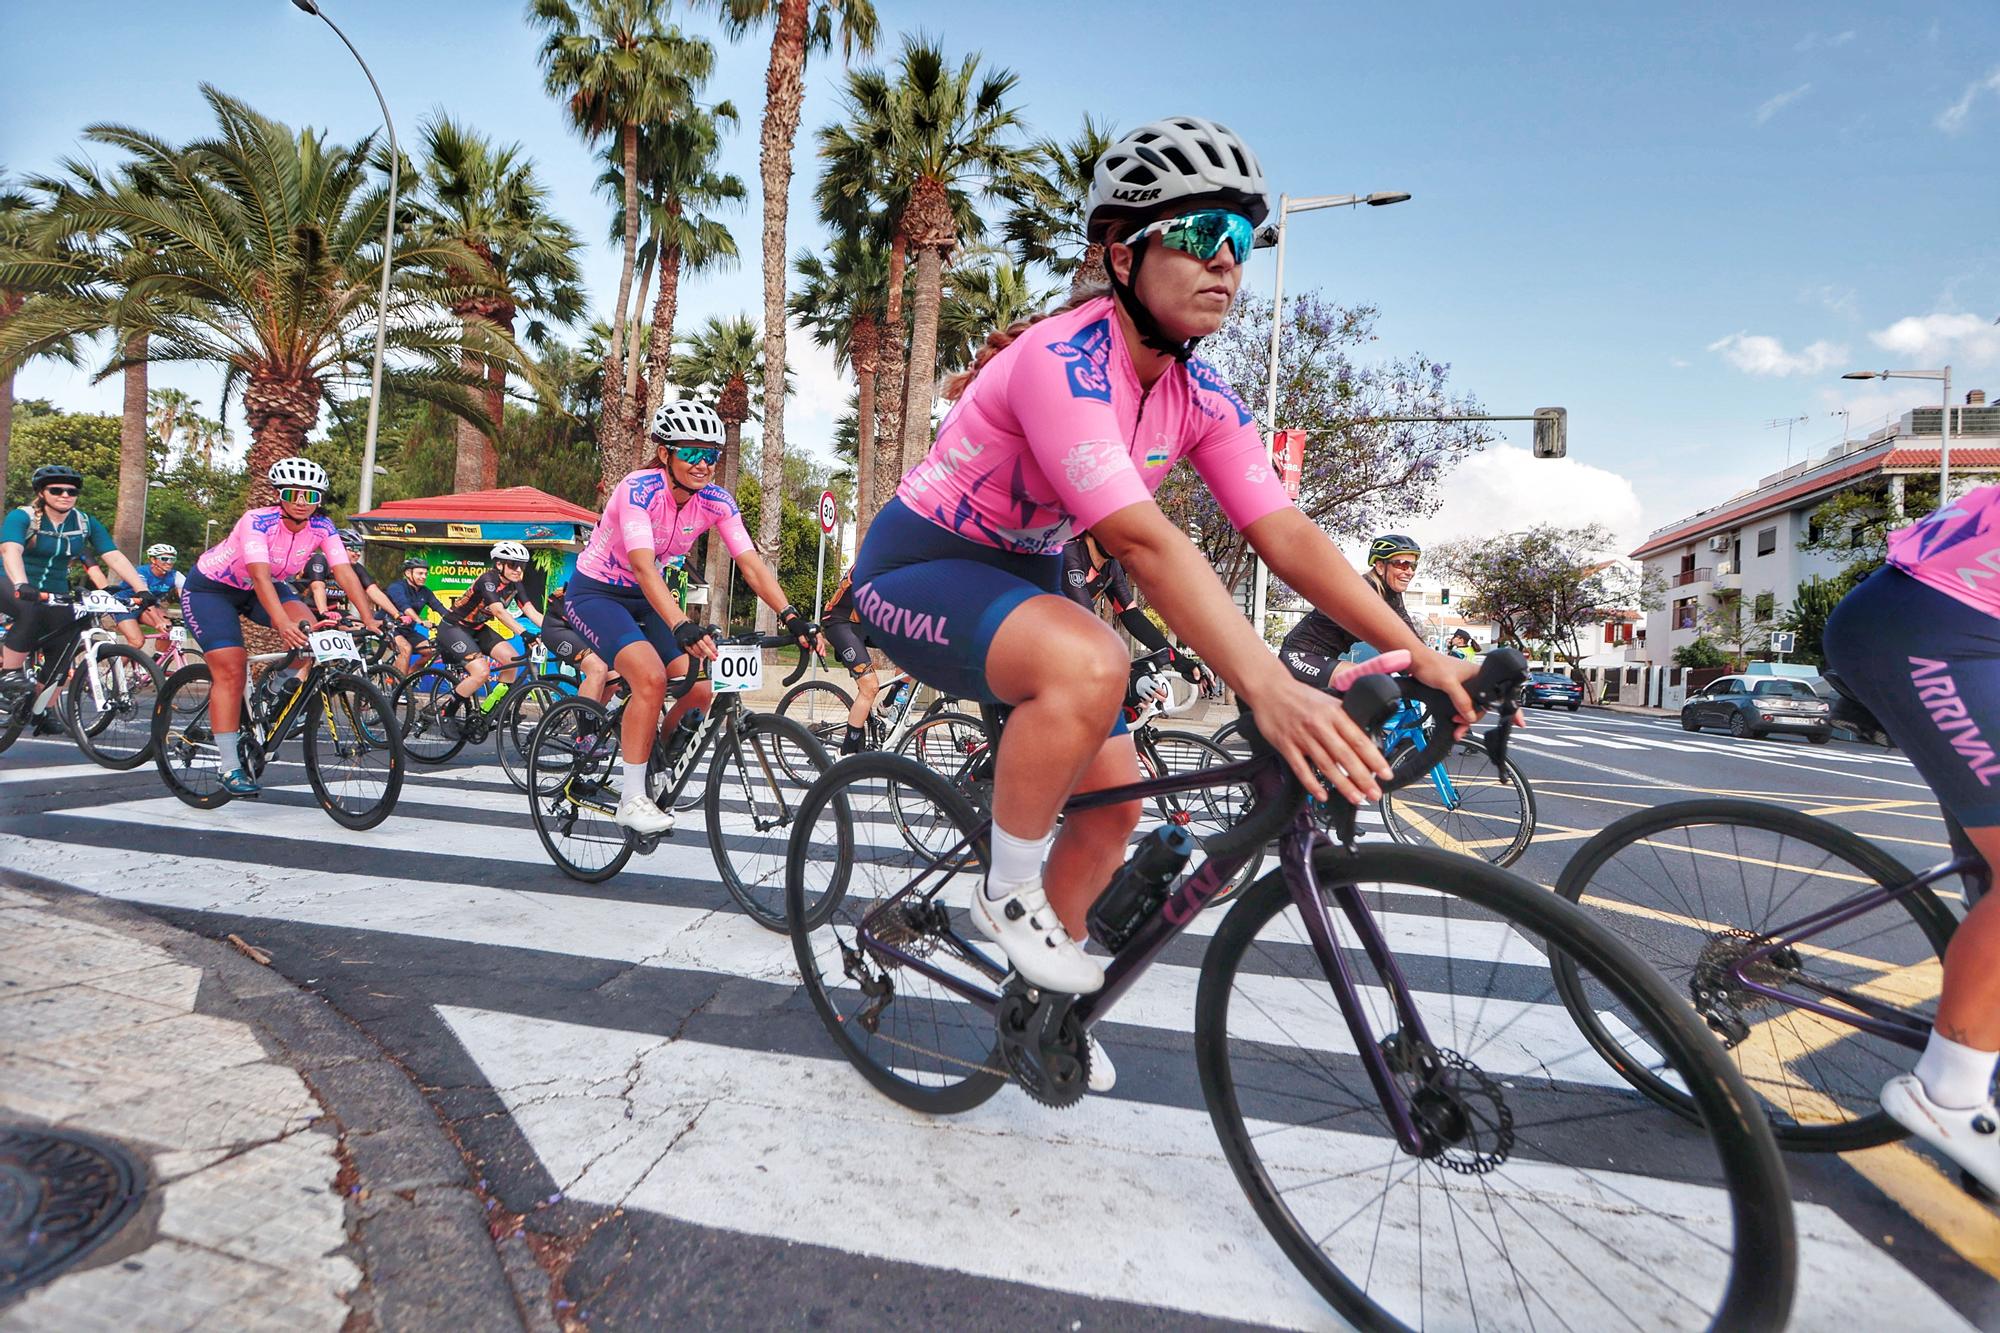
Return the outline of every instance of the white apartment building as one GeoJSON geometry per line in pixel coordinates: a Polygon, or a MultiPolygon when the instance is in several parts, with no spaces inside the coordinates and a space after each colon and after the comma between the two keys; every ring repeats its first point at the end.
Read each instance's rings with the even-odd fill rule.
{"type": "MultiPolygon", "coordinates": [[[[1904,477],[1938,473],[1941,407],[1913,409],[1888,426],[1760,480],[1754,487],[1652,533],[1631,556],[1665,578],[1665,605],[1648,613],[1642,660],[1668,665],[1675,650],[1696,640],[1705,619],[1741,598],[1745,627],[1770,624],[1787,613],[1802,582],[1836,574],[1846,561],[1831,553],[1800,550],[1818,506],[1837,493],[1878,476],[1887,477],[1892,503],[1901,504],[1904,477]]],[[[1984,391],[1973,391],[1952,410],[1952,493],[1956,495],[2000,479],[2000,406],[1987,406],[1984,391]]]]}

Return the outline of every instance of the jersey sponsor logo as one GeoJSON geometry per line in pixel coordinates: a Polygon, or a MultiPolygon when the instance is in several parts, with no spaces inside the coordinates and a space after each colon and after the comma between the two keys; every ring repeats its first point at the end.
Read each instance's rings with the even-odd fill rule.
{"type": "Polygon", "coordinates": [[[1171,450],[1166,440],[1162,439],[1150,447],[1144,458],[1144,464],[1147,468],[1152,469],[1168,466],[1172,457],[1171,450]]]}
{"type": "MultiPolygon", "coordinates": [[[[1221,398],[1234,413],[1238,425],[1247,424],[1253,419],[1233,389],[1214,368],[1197,358],[1189,361],[1186,366],[1191,379],[1197,389],[1221,398]]],[[[1225,420],[1219,409],[1210,405],[1198,391],[1193,400],[1197,408],[1217,420],[1225,420]]]]}
{"type": "Polygon", "coordinates": [[[1253,460],[1246,468],[1244,474],[1246,481],[1260,485],[1269,480],[1272,474],[1268,466],[1261,461],[1253,460]]]}
{"type": "Polygon", "coordinates": [[[1118,476],[1121,462],[1129,465],[1129,461],[1116,442],[1101,440],[1080,441],[1064,455],[1062,462],[1066,481],[1072,489],[1082,493],[1093,490],[1118,476]]]}
{"type": "Polygon", "coordinates": [[[1081,589],[1087,585],[1088,579],[1086,572],[1080,569],[1071,569],[1066,575],[1068,583],[1073,587],[1081,589]]]}
{"type": "Polygon", "coordinates": [[[721,505],[727,513],[739,513],[739,508],[730,493],[718,484],[712,483],[705,486],[697,493],[698,497],[712,505],[721,505]]]}
{"type": "Polygon", "coordinates": [[[649,509],[652,503],[667,486],[666,477],[657,471],[648,471],[636,474],[630,480],[628,486],[628,499],[631,504],[642,509],[649,509]]]}
{"type": "Polygon", "coordinates": [[[1070,340],[1051,344],[1051,350],[1064,359],[1072,397],[1093,399],[1109,403],[1111,396],[1108,368],[1111,340],[1109,318],[1087,325],[1070,340]]]}
{"type": "Polygon", "coordinates": [[[252,517],[250,526],[252,530],[264,533],[269,533],[278,525],[282,517],[281,513],[278,509],[274,508],[268,511],[256,514],[252,517]]]}
{"type": "Polygon", "coordinates": [[[904,484],[909,486],[913,494],[920,494],[928,489],[953,477],[967,464],[985,452],[985,446],[974,442],[968,437],[960,437],[957,444],[946,444],[942,441],[920,465],[909,473],[904,484]]]}
{"type": "Polygon", "coordinates": [[[1120,202],[1137,203],[1149,202],[1161,197],[1162,187],[1143,188],[1139,187],[1120,187],[1112,190],[1112,197],[1120,202]]]}
{"type": "Polygon", "coordinates": [[[889,602],[878,594],[869,583],[856,592],[856,605],[864,619],[872,626],[887,634],[915,641],[927,642],[942,646],[950,646],[951,641],[945,633],[949,618],[928,613],[915,613],[889,602]]]}
{"type": "Polygon", "coordinates": [[[1977,720],[1972,717],[1949,672],[1949,663],[1920,657],[1910,657],[1911,679],[1934,724],[1966,762],[1967,766],[1984,786],[1991,786],[1993,777],[2000,774],[2000,757],[1982,735],[1977,720]]]}

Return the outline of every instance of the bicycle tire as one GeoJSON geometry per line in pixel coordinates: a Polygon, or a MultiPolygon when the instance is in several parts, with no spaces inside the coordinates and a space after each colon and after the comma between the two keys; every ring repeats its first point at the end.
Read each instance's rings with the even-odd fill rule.
{"type": "MultiPolygon", "coordinates": [[[[1202,788],[1155,798],[1152,804],[1161,819],[1187,827],[1202,840],[1219,834],[1238,822],[1255,797],[1247,783],[1231,787],[1202,788]]],[[[1151,736],[1134,738],[1143,771],[1153,765],[1147,749],[1162,762],[1160,772],[1141,776],[1165,776],[1202,768],[1221,766],[1236,762],[1236,757],[1213,741],[1194,732],[1148,727],[1151,736]]],[[[1230,878],[1204,906],[1209,909],[1232,902],[1247,885],[1254,883],[1267,850],[1260,847],[1239,872],[1230,878]]]]}
{"type": "MultiPolygon", "coordinates": [[[[981,892],[986,857],[983,839],[974,837],[986,822],[948,781],[906,756],[871,752],[842,759],[805,793],[788,851],[786,885],[787,928],[805,989],[834,1044],[872,1086],[899,1104],[930,1114],[956,1114],[985,1102],[1005,1084],[993,1016],[889,958],[865,952],[857,932],[864,917],[908,887],[899,919],[909,952],[950,950],[957,959],[972,927],[962,911],[937,902],[943,893],[962,887],[981,892]],[[881,838],[887,792],[904,784],[930,799],[947,851],[963,842],[969,853],[944,863],[898,839],[881,838]],[[924,1010],[923,987],[951,998],[924,1010]],[[869,1016],[868,1005],[885,994],[886,1000],[869,1016]]],[[[978,978],[996,989],[1004,964],[989,962],[978,978]]]]}
{"type": "Polygon", "coordinates": [[[21,667],[29,682],[29,687],[0,722],[0,753],[4,753],[19,738],[30,722],[33,702],[48,686],[40,678],[42,663],[40,651],[33,651],[21,667]]]}
{"type": "MultiPolygon", "coordinates": [[[[723,885],[747,916],[767,929],[781,933],[787,930],[785,899],[786,857],[792,825],[805,793],[834,764],[831,755],[804,725],[788,717],[744,711],[725,724],[711,759],[703,802],[708,839],[723,885]],[[741,814],[724,806],[741,800],[745,808],[741,814]]],[[[809,928],[817,924],[813,913],[831,908],[818,903],[805,917],[809,928]]]]}
{"type": "Polygon", "coordinates": [[[782,696],[775,711],[777,716],[788,718],[805,726],[828,751],[838,751],[854,699],[849,691],[830,681],[812,680],[796,685],[782,696]]]}
{"type": "Polygon", "coordinates": [[[494,722],[494,742],[496,757],[509,781],[523,791],[528,790],[527,747],[534,731],[549,708],[562,699],[573,695],[573,689],[565,688],[559,677],[545,675],[536,677],[513,689],[499,707],[499,715],[494,722]]]}
{"type": "MultiPolygon", "coordinates": [[[[1204,959],[1196,997],[1195,1046],[1203,1094],[1230,1165],[1256,1213],[1295,1267],[1341,1315],[1363,1329],[1402,1329],[1463,1320],[1474,1309],[1480,1324],[1781,1329],[1789,1312],[1798,1262],[1784,1161],[1741,1080],[1683,1003],[1626,945],[1574,906],[1490,864],[1437,851],[1379,844],[1348,851],[1323,844],[1313,861],[1325,894],[1355,892],[1387,909],[1413,892],[1447,928],[1395,960],[1431,1042],[1406,1033],[1407,1019],[1375,985],[1357,992],[1392,1082],[1431,1137],[1418,1156],[1393,1137],[1368,1065],[1354,1056],[1350,1014],[1329,996],[1327,967],[1306,937],[1282,871],[1265,876],[1224,919],[1204,959]],[[1532,955],[1538,940],[1583,961],[1601,993],[1685,1075],[1705,1114],[1699,1125],[1679,1120],[1624,1087],[1568,1025],[1545,970],[1506,957],[1532,955]],[[1675,1237],[1671,1263],[1648,1237],[1675,1237]],[[1545,1236],[1539,1227],[1574,1227],[1572,1240],[1545,1236]],[[1523,1276],[1516,1265],[1540,1262],[1546,1277],[1523,1276]],[[1414,1198],[1389,1205],[1389,1192],[1407,1187],[1414,1198]],[[1449,1290],[1455,1260],[1464,1289],[1449,1290]]],[[[1381,981],[1335,908],[1344,963],[1381,981]]]]}
{"type": "MultiPolygon", "coordinates": [[[[165,785],[178,800],[197,809],[216,809],[232,799],[220,786],[219,758],[215,755],[209,719],[208,694],[212,678],[205,662],[183,667],[171,675],[162,688],[153,716],[153,759],[165,785]]],[[[247,693],[240,706],[239,733],[247,754],[251,747],[252,725],[247,693]]]]}
{"type": "Polygon", "coordinates": [[[545,716],[529,742],[529,796],[531,819],[547,854],[565,876],[587,883],[602,882],[620,871],[633,855],[633,844],[609,813],[617,804],[610,796],[610,782],[619,758],[614,730],[602,749],[586,751],[577,744],[583,734],[603,735],[607,718],[605,708],[591,700],[575,697],[556,704],[545,716]],[[594,784],[606,796],[601,809],[576,799],[573,783],[594,784]],[[597,845],[607,849],[602,861],[583,861],[580,848],[597,845]],[[587,834],[571,836],[579,822],[585,822],[587,834]]]}
{"type": "MultiPolygon", "coordinates": [[[[913,727],[898,744],[895,752],[947,777],[967,802],[984,816],[990,812],[992,799],[992,765],[987,731],[983,720],[964,713],[943,711],[913,727]]],[[[924,850],[918,826],[905,818],[900,802],[907,789],[892,785],[890,811],[899,832],[914,850],[924,850]]],[[[917,813],[919,823],[928,816],[929,805],[919,795],[917,813]]]]}
{"type": "Polygon", "coordinates": [[[90,687],[91,672],[80,669],[73,673],[68,688],[70,730],[80,750],[96,764],[114,771],[129,771],[145,763],[153,754],[152,716],[160,697],[160,675],[150,656],[125,644],[99,646],[94,665],[106,694],[106,706],[99,710],[90,687]],[[116,744],[119,738],[128,742],[123,748],[116,744]]]}
{"type": "MultiPolygon", "coordinates": [[[[1909,884],[1912,872],[1873,844],[1825,820],[1763,802],[1715,797],[1674,803],[1630,814],[1602,830],[1579,849],[1555,883],[1556,894],[1584,908],[1653,963],[1693,1012],[1695,967],[1727,955],[1731,930],[1754,935],[1785,921],[1752,919],[1756,897],[1783,908],[1786,921],[1800,919],[1865,886],[1909,884]],[[1705,882],[1729,873],[1720,852],[1726,840],[1730,854],[1748,859],[1768,891],[1724,884],[1711,894],[1705,882]],[[1656,875],[1668,879],[1674,892],[1640,900],[1620,883],[1658,889],[1656,875]],[[1817,866],[1788,848],[1787,839],[1823,854],[1817,866]],[[1664,855],[1686,847],[1688,875],[1676,875],[1681,858],[1664,855]],[[1743,830],[1781,840],[1746,845],[1743,830]],[[1712,847],[1691,830],[1718,829],[1712,847]],[[1684,928],[1691,919],[1705,925],[1666,934],[1669,920],[1684,928]],[[1800,877],[1776,900],[1785,875],[1800,877]],[[1645,855],[1622,855],[1643,844],[1645,855]],[[1681,881],[1692,878],[1693,897],[1681,881]]],[[[1907,1048],[1856,1029],[1839,1031],[1838,1046],[1811,1046],[1831,1025],[1802,1010],[1795,1019],[1766,1018],[1728,1052],[1764,1106],[1779,1143],[1794,1150],[1846,1152],[1894,1141],[1906,1132],[1878,1106],[1880,1085],[1913,1062],[1907,1048]],[[1783,1069],[1807,1085],[1793,1089],[1778,1076],[1783,1069]],[[1799,1057],[1785,1058],[1788,1043],[1799,1057]]],[[[1933,960],[1941,960],[1956,923],[1953,915],[1926,885],[1828,932],[1763,980],[1782,982],[1787,974],[1839,981],[1840,959],[1868,955],[1869,964],[1852,975],[1878,988],[1897,975],[1925,983],[1933,960]],[[1908,914],[1914,934],[1903,928],[1899,910],[1908,914]]],[[[1635,1088],[1678,1112],[1689,1113],[1684,1093],[1648,1070],[1577,994],[1573,966],[1560,956],[1550,961],[1565,1003],[1592,1044],[1635,1088]]],[[[1704,1012],[1726,1020],[1739,995],[1727,992],[1704,1012]]],[[[1775,1002],[1756,1001],[1733,1016],[1772,1013],[1775,1002]]]]}
{"type": "Polygon", "coordinates": [[[1448,772],[1461,805],[1446,810],[1434,786],[1420,780],[1398,790],[1385,792],[1379,808],[1387,834],[1400,844],[1417,847],[1436,847],[1507,868],[1523,856],[1533,837],[1538,819],[1533,788],[1510,756],[1499,766],[1499,782],[1475,770],[1492,768],[1491,757],[1482,739],[1469,735],[1460,739],[1442,766],[1459,762],[1462,772],[1448,772]],[[1476,810],[1468,815],[1467,793],[1482,801],[1487,793],[1503,788],[1514,794],[1512,802],[1496,796],[1489,811],[1476,810]],[[1435,838],[1424,831],[1424,825],[1437,831],[1435,838]],[[1453,829],[1480,837],[1460,837],[1453,829]]]}
{"type": "Polygon", "coordinates": [[[404,753],[408,762],[429,766],[440,765],[455,757],[467,743],[463,730],[444,713],[454,697],[454,688],[464,677],[453,667],[431,666],[402,677],[392,699],[401,730],[404,753]]]}
{"type": "MultiPolygon", "coordinates": [[[[307,777],[319,805],[337,824],[355,831],[374,828],[393,812],[400,794],[405,768],[400,735],[391,704],[372,681],[361,675],[342,672],[328,675],[308,707],[302,748],[307,777]],[[359,806],[337,791],[327,772],[329,758],[360,759],[379,752],[387,755],[387,768],[380,780],[380,794],[359,806]],[[341,714],[345,714],[346,735],[342,734],[341,714]]],[[[352,785],[352,778],[339,785],[352,785]]]]}

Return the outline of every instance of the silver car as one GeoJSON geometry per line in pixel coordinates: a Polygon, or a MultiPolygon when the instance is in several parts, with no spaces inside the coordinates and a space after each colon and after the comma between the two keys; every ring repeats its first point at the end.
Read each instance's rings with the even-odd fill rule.
{"type": "Polygon", "coordinates": [[[1831,706],[1804,680],[1788,677],[1733,675],[1719,678],[1686,700],[1681,709],[1681,724],[1688,732],[1721,726],[1737,737],[1761,737],[1775,733],[1800,734],[1815,744],[1826,744],[1832,737],[1831,706]]]}

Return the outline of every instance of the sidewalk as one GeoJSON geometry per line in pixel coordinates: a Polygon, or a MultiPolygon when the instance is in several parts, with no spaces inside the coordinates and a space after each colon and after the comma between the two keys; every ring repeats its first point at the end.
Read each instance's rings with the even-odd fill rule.
{"type": "Polygon", "coordinates": [[[323,1001],[237,950],[69,888],[0,871],[0,1170],[21,1186],[30,1217],[0,1216],[0,1330],[261,1329],[516,1329],[547,1325],[544,1291],[530,1265],[517,1298],[460,1155],[404,1073],[323,1001]]]}

